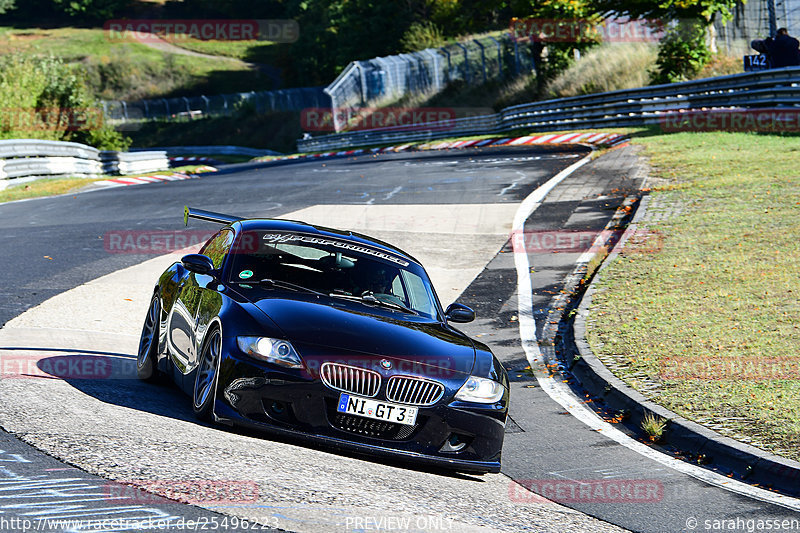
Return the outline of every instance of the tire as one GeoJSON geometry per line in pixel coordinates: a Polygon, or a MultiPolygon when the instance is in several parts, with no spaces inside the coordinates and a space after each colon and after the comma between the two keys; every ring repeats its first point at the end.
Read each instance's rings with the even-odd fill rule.
{"type": "Polygon", "coordinates": [[[157,368],[157,358],[160,321],[160,300],[157,293],[153,295],[142,330],[137,357],[137,377],[141,380],[152,382],[158,381],[159,376],[159,372],[157,368]]]}
{"type": "Polygon", "coordinates": [[[201,420],[212,421],[212,417],[219,362],[220,358],[222,338],[220,328],[215,326],[208,333],[204,342],[196,372],[193,394],[193,409],[196,417],[201,420]]]}

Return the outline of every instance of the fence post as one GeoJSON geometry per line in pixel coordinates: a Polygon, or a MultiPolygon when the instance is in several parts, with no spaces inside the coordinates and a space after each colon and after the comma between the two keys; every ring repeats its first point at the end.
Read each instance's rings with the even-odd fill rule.
{"type": "Polygon", "coordinates": [[[209,100],[205,95],[201,95],[201,98],[204,100],[206,108],[206,114],[210,116],[210,111],[209,100]]]}
{"type": "Polygon", "coordinates": [[[366,105],[367,96],[368,92],[367,87],[367,82],[364,68],[360,61],[356,61],[355,64],[359,74],[360,88],[361,92],[360,99],[362,106],[366,105]]]}
{"type": "Polygon", "coordinates": [[[170,117],[170,113],[169,104],[167,100],[168,99],[162,99],[165,105],[166,117],[168,118],[170,117]]]}
{"type": "Polygon", "coordinates": [[[446,80],[449,84],[451,74],[452,66],[450,53],[445,47],[441,47],[440,50],[446,55],[447,59],[447,65],[446,80]]]}
{"type": "Polygon", "coordinates": [[[483,83],[485,84],[487,80],[486,68],[486,64],[485,49],[482,43],[480,43],[478,39],[473,40],[480,49],[481,55],[482,68],[483,76],[483,83]]]}
{"type": "Polygon", "coordinates": [[[463,76],[467,84],[471,83],[470,82],[470,77],[468,57],[468,52],[467,47],[460,43],[454,43],[463,50],[464,60],[463,76]]]}
{"type": "Polygon", "coordinates": [[[495,43],[497,50],[497,56],[499,75],[500,79],[504,79],[504,63],[502,53],[502,46],[500,42],[492,36],[488,37],[495,43]]]}
{"type": "Polygon", "coordinates": [[[434,86],[437,91],[442,88],[442,80],[439,63],[441,58],[437,52],[433,49],[428,48],[422,51],[422,53],[426,53],[433,59],[434,81],[434,86]]]}

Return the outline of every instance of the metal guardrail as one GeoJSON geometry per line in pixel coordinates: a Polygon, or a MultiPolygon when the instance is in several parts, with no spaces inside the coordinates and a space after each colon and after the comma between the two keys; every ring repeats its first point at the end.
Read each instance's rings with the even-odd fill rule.
{"type": "Polygon", "coordinates": [[[560,131],[579,128],[633,127],[658,124],[672,116],[689,111],[713,109],[753,109],[769,107],[788,108],[800,108],[800,66],[732,75],[678,83],[536,102],[508,107],[493,115],[404,126],[402,130],[387,128],[333,134],[315,138],[298,140],[298,149],[305,152],[334,150],[359,146],[422,141],[458,136],[490,134],[524,128],[529,131],[560,131]]]}
{"type": "Polygon", "coordinates": [[[103,163],[102,168],[103,172],[107,174],[124,174],[145,173],[169,169],[169,159],[166,151],[119,152],[113,151],[105,151],[100,154],[101,159],[103,163]]]}
{"type": "Polygon", "coordinates": [[[165,151],[131,152],[102,151],[79,143],[29,139],[14,139],[12,140],[0,140],[0,173],[0,190],[13,182],[19,183],[38,177],[79,176],[100,176],[104,174],[120,174],[143,173],[169,169],[169,160],[165,151]]]}
{"type": "Polygon", "coordinates": [[[283,155],[272,150],[228,145],[208,145],[206,146],[174,146],[136,149],[138,148],[131,149],[131,152],[150,151],[165,151],[169,157],[175,156],[198,155],[228,155],[250,157],[258,157],[272,155],[283,155]]]}

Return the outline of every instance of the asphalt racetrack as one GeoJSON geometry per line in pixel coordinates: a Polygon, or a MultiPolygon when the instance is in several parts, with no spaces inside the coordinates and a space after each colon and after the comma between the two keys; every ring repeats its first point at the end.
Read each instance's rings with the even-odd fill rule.
{"type": "MultiPolygon", "coordinates": [[[[4,278],[0,303],[0,357],[3,361],[0,400],[0,518],[97,518],[111,515],[169,517],[175,531],[180,517],[209,520],[236,517],[290,531],[616,531],[702,531],[715,520],[800,520],[795,500],[765,502],[762,493],[728,488],[647,456],[580,421],[524,370],[528,363],[520,342],[517,264],[508,240],[521,203],[544,182],[586,156],[588,148],[533,147],[377,155],[258,166],[244,164],[231,172],[190,180],[120,188],[0,205],[0,265],[4,278]],[[193,221],[185,234],[181,210],[184,205],[242,216],[280,217],[365,233],[396,245],[423,261],[445,306],[456,299],[477,309],[479,319],[461,329],[489,344],[513,375],[512,400],[501,474],[461,475],[316,448],[307,444],[197,423],[188,400],[173,387],[136,381],[134,357],[142,322],[157,274],[181,255],[164,253],[164,236],[198,240],[214,231],[216,225],[193,221]],[[45,372],[75,356],[112,359],[114,372],[104,376],[72,374],[63,380],[45,372]],[[119,489],[131,484],[173,498],[168,501],[119,489]],[[80,484],[81,488],[42,493],[47,482],[80,484]],[[570,494],[570,488],[589,483],[598,488],[593,494],[570,494]],[[619,494],[619,488],[634,486],[636,492],[619,494]],[[549,500],[525,489],[532,486],[549,500]]],[[[612,152],[573,171],[524,221],[524,231],[541,236],[559,232],[598,232],[626,197],[642,185],[628,148],[612,152]]],[[[529,249],[534,319],[538,337],[546,326],[551,305],[581,254],[529,249]]]]}

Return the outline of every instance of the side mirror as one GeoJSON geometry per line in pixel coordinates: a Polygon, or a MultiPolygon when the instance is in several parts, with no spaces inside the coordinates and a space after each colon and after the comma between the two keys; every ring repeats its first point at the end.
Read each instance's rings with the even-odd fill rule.
{"type": "Polygon", "coordinates": [[[184,268],[192,272],[199,274],[207,275],[214,271],[214,266],[212,261],[208,256],[200,254],[190,254],[182,257],[181,261],[184,268]]]}
{"type": "Polygon", "coordinates": [[[473,321],[475,318],[475,312],[470,308],[462,304],[454,303],[447,307],[445,314],[446,320],[458,323],[467,323],[473,321]]]}

